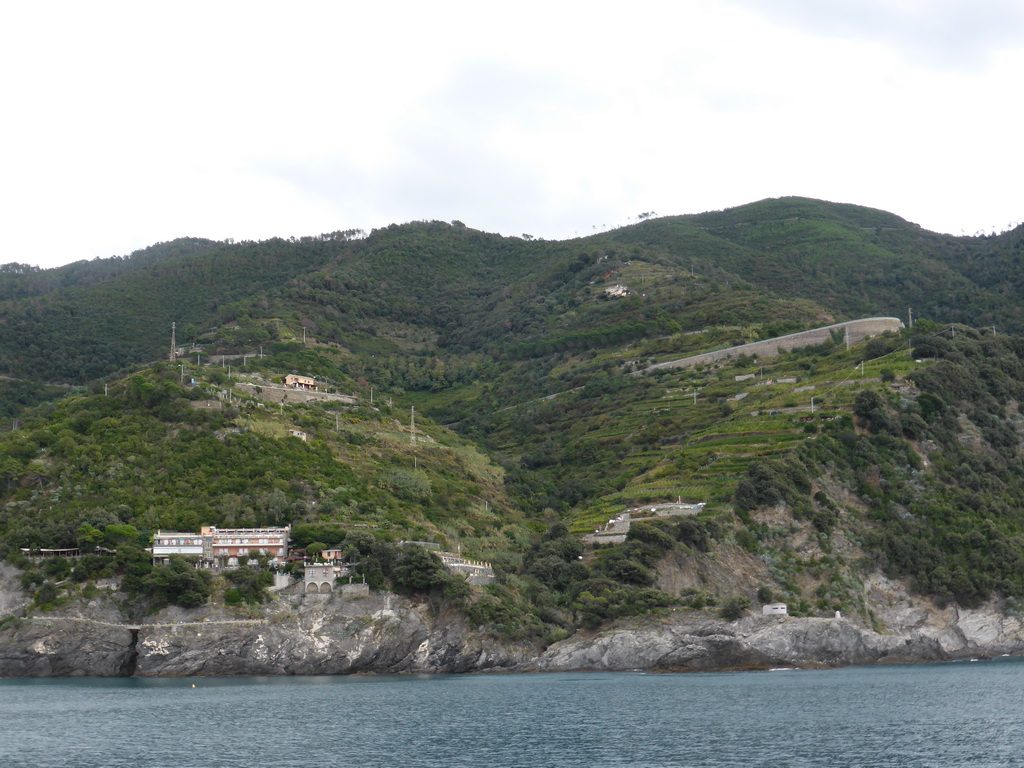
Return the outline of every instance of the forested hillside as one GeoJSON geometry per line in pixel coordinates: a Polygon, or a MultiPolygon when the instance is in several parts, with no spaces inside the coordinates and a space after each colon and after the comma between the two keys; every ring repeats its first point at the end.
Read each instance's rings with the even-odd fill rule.
{"type": "MultiPolygon", "coordinates": [[[[1024,598],[1024,499],[1022,477],[1024,342],[1013,334],[1021,328],[1021,229],[994,237],[957,238],[930,233],[885,212],[790,197],[703,215],[658,218],[592,237],[552,242],[482,233],[457,222],[417,222],[378,230],[240,244],[184,239],[127,256],[44,271],[11,264],[0,275],[2,405],[0,546],[16,559],[19,547],[85,546],[96,556],[72,576],[81,584],[101,573],[130,575],[139,591],[151,576],[140,550],[154,529],[291,523],[302,546],[344,546],[375,586],[446,595],[479,622],[548,641],[609,618],[684,604],[698,610],[717,601],[783,598],[799,613],[845,609],[871,620],[859,585],[875,569],[910,580],[920,592],[970,605],[991,597],[1024,598]],[[912,307],[915,327],[854,344],[837,332],[825,343],[768,357],[742,356],[709,364],[648,370],[650,365],[862,316],[906,316],[912,307]],[[468,596],[430,573],[430,558],[406,563],[399,540],[433,542],[494,563],[499,579],[484,595],[468,596]],[[662,571],[668,559],[731,557],[757,561],[757,582],[680,589],[662,571]],[[674,501],[705,503],[701,514],[634,525],[622,546],[586,548],[579,538],[628,509],[674,501]],[[330,398],[308,401],[281,393],[288,372],[315,377],[330,398]],[[171,323],[185,356],[169,362],[171,323]]],[[[62,598],[53,578],[40,603],[62,598]]]]}

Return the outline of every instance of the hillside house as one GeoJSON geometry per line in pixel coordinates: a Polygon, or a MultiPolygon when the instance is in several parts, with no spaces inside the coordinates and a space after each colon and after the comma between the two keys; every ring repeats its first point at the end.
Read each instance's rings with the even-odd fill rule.
{"type": "Polygon", "coordinates": [[[291,374],[285,376],[285,386],[287,387],[309,391],[318,391],[319,387],[315,379],[309,377],[291,374]]]}
{"type": "Polygon", "coordinates": [[[334,564],[306,564],[304,572],[304,588],[307,593],[328,593],[332,591],[336,576],[334,564]]]}

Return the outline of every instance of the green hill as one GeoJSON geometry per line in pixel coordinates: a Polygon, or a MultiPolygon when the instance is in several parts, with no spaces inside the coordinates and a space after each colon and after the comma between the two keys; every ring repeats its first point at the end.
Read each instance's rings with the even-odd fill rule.
{"type": "MultiPolygon", "coordinates": [[[[653,219],[614,232],[561,242],[502,237],[443,222],[416,222],[375,231],[240,244],[182,239],[117,260],[37,272],[14,265],[1,274],[0,372],[12,377],[0,389],[10,430],[0,440],[0,467],[5,485],[0,542],[9,554],[29,546],[124,545],[126,525],[141,542],[155,528],[291,523],[305,544],[342,545],[377,569],[376,585],[402,588],[395,541],[431,541],[496,563],[500,582],[464,605],[478,621],[552,637],[585,623],[697,598],[659,591],[658,564],[667,552],[747,551],[770,565],[771,584],[761,584],[805,612],[861,608],[856,586],[870,568],[913,579],[919,590],[971,605],[993,594],[1024,598],[1017,564],[1024,559],[1019,392],[1024,357],[1019,330],[1021,230],[994,237],[958,238],[930,233],[882,211],[786,197],[714,213],[653,219]],[[868,315],[905,315],[913,307],[917,327],[846,348],[842,338],[772,358],[747,358],[641,373],[651,364],[868,315]],[[700,516],[641,524],[622,547],[585,551],[576,538],[628,508],[680,500],[707,504],[700,516]],[[320,402],[275,401],[265,396],[288,372],[314,376],[340,399],[320,402]],[[199,351],[172,364],[166,361],[173,321],[179,343],[199,351]]],[[[728,587],[711,584],[708,595],[727,598],[728,587]]],[[[105,567],[133,572],[113,555],[105,567]]]]}

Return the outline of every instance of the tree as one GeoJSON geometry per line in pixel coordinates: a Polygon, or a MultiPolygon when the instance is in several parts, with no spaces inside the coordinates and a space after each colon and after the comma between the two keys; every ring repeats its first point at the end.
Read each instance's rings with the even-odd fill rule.
{"type": "Polygon", "coordinates": [[[125,586],[129,591],[146,596],[157,605],[172,604],[187,608],[194,608],[205,604],[210,595],[212,578],[210,572],[198,570],[185,558],[176,555],[171,557],[168,564],[154,567],[150,573],[143,576],[125,580],[125,586]]]}
{"type": "Polygon", "coordinates": [[[407,594],[424,593],[436,588],[444,588],[448,575],[439,557],[427,549],[417,545],[409,545],[404,548],[392,573],[392,583],[396,591],[403,592],[407,594]]]}

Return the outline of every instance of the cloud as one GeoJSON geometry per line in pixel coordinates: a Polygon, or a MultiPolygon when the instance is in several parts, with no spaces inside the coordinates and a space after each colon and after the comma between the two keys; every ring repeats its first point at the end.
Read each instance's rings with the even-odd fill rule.
{"type": "Polygon", "coordinates": [[[5,71],[5,118],[0,123],[0,210],[5,218],[6,252],[0,259],[52,264],[120,253],[182,235],[245,239],[306,234],[420,219],[456,219],[489,231],[559,239],[622,223],[637,212],[688,213],[792,193],[881,207],[932,228],[971,232],[1021,215],[1010,181],[1024,172],[1017,149],[1015,91],[1024,63],[1022,11],[1009,2],[924,0],[828,2],[724,0],[622,4],[524,1],[513,8],[466,2],[351,4],[312,0],[288,7],[261,1],[159,5],[100,0],[88,5],[55,2],[57,6],[22,3],[5,12],[0,62],[5,71]]]}
{"type": "MultiPolygon", "coordinates": [[[[563,198],[566,184],[559,174],[573,173],[557,160],[571,151],[574,132],[566,127],[584,121],[580,115],[599,115],[604,98],[553,73],[494,59],[478,58],[461,62],[444,81],[391,118],[377,121],[377,146],[373,164],[361,164],[358,148],[335,147],[335,152],[304,158],[282,157],[255,161],[255,172],[289,184],[300,195],[343,216],[360,214],[367,226],[381,226],[395,220],[457,218],[471,224],[514,234],[527,230],[542,235],[579,200],[563,198]],[[383,211],[391,219],[381,220],[383,211]]],[[[558,235],[566,234],[564,225],[558,235]]]]}
{"type": "Polygon", "coordinates": [[[1017,0],[861,0],[855,2],[822,2],[818,0],[727,0],[732,4],[775,23],[802,31],[810,35],[873,42],[893,49],[908,62],[923,67],[944,70],[977,71],[986,67],[996,51],[1017,47],[1024,42],[1024,6],[1017,0]]]}

